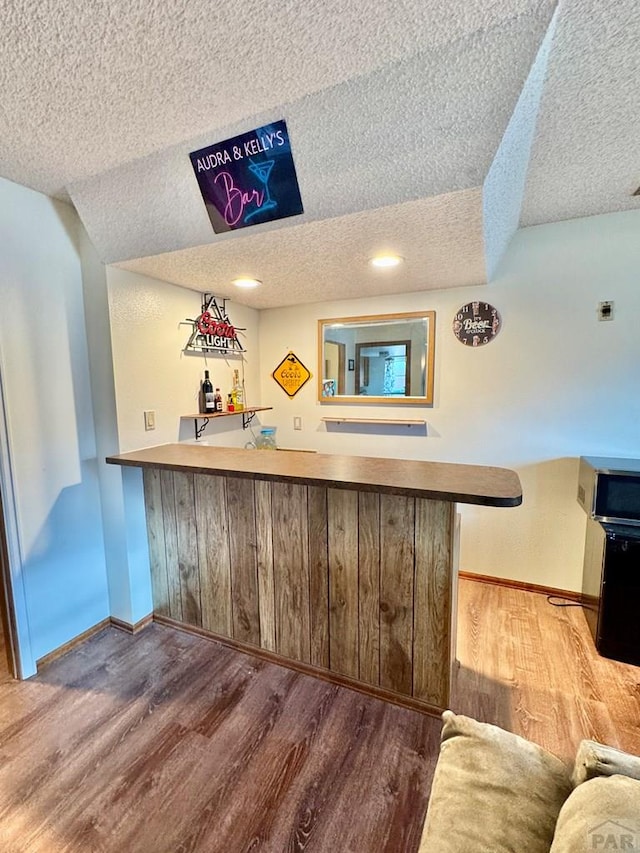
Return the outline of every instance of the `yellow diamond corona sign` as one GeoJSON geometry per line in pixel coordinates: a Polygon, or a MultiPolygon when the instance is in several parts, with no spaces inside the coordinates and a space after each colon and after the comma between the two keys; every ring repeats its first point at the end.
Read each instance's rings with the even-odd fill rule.
{"type": "Polygon", "coordinates": [[[289,352],[272,373],[273,378],[289,397],[293,398],[312,376],[309,371],[293,352],[289,352]]]}

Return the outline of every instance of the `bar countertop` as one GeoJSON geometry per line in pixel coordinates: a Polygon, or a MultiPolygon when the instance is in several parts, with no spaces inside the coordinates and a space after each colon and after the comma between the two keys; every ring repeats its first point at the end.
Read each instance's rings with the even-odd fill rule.
{"type": "Polygon", "coordinates": [[[519,506],[522,501],[522,489],[517,473],[509,469],[487,466],[373,457],[364,457],[290,451],[279,452],[176,443],[156,446],[109,457],[107,463],[125,466],[185,471],[191,473],[233,475],[244,478],[273,480],[402,495],[438,500],[498,507],[519,506]]]}

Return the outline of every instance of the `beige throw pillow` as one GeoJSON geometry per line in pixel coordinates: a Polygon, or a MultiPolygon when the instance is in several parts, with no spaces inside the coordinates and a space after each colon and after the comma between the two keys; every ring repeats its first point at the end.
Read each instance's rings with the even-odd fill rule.
{"type": "Polygon", "coordinates": [[[640,757],[621,751],[612,747],[603,745],[591,740],[583,740],[580,744],[577,754],[572,779],[574,786],[584,783],[590,779],[602,776],[611,776],[617,773],[640,781],[640,757]]]}
{"type": "Polygon", "coordinates": [[[446,711],[443,715],[442,745],[433,784],[419,853],[545,853],[549,853],[557,817],[562,805],[571,792],[570,772],[559,759],[529,741],[494,726],[446,711]]]}
{"type": "Polygon", "coordinates": [[[618,775],[614,776],[594,778],[579,785],[567,800],[560,813],[550,853],[592,853],[596,851],[640,851],[640,781],[618,775]]]}

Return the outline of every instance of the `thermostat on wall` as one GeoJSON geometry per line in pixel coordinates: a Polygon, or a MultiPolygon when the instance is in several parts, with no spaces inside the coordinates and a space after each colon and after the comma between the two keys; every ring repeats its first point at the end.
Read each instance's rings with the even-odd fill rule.
{"type": "Polygon", "coordinates": [[[602,321],[609,320],[613,320],[614,315],[613,308],[614,310],[614,305],[613,301],[604,301],[599,303],[598,308],[598,319],[602,321]]]}

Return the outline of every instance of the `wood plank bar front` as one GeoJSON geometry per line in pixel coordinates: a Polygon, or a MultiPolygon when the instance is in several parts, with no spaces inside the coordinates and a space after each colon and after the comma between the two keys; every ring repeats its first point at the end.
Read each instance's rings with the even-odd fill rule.
{"type": "MultiPolygon", "coordinates": [[[[154,465],[146,450],[142,466],[155,615],[280,660],[391,700],[436,712],[448,706],[454,647],[452,610],[457,580],[454,501],[430,498],[430,490],[382,485],[376,492],[368,482],[364,488],[331,475],[327,481],[297,476],[238,473],[219,464],[228,449],[208,448],[217,459],[210,474],[203,470],[200,453],[197,466],[154,465]]],[[[288,454],[232,450],[232,467],[237,467],[238,453],[245,454],[242,464],[268,456],[279,459],[288,454]]],[[[134,464],[135,453],[108,459],[116,464],[134,464]]],[[[515,500],[516,486],[510,482],[507,496],[491,500],[515,500]]]]}

